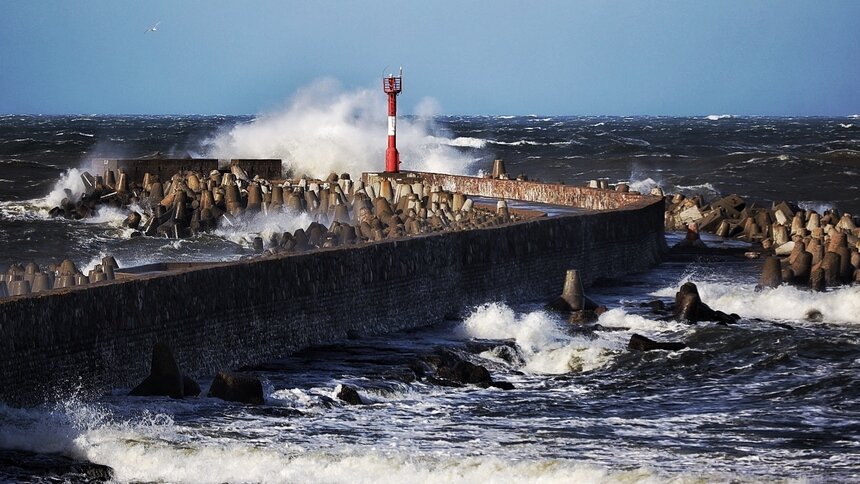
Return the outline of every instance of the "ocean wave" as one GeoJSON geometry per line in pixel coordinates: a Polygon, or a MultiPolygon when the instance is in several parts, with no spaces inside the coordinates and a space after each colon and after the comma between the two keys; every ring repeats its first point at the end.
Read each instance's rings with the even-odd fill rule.
{"type": "Polygon", "coordinates": [[[643,194],[649,194],[653,188],[659,187],[660,183],[652,178],[648,177],[644,179],[635,179],[631,178],[628,182],[629,187],[631,191],[636,192],[643,194]]]}
{"type": "MultiPolygon", "coordinates": [[[[242,423],[243,417],[228,425],[224,432],[211,432],[178,423],[170,414],[170,409],[192,413],[197,405],[212,405],[213,399],[160,401],[140,400],[146,407],[137,408],[131,401],[123,409],[133,415],[121,417],[108,405],[85,404],[73,399],[49,408],[21,409],[0,405],[0,448],[58,454],[112,467],[115,482],[161,482],[194,483],[251,482],[269,483],[294,482],[366,483],[497,482],[550,483],[561,482],[632,482],[653,483],[670,481],[680,483],[726,478],[720,474],[667,473],[646,467],[625,467],[618,469],[573,460],[534,457],[515,459],[494,455],[462,455],[455,451],[426,451],[415,448],[406,440],[401,446],[389,448],[370,447],[326,438],[324,449],[308,449],[306,445],[279,438],[271,440],[247,437],[242,423]]],[[[288,419],[277,424],[292,427],[288,419]]]]}
{"type": "Polygon", "coordinates": [[[453,139],[443,138],[433,136],[429,136],[424,139],[433,143],[445,144],[449,146],[459,147],[474,148],[480,149],[485,147],[489,141],[481,138],[467,137],[458,137],[453,139]]]}
{"type": "Polygon", "coordinates": [[[512,142],[508,142],[496,140],[487,140],[487,142],[493,144],[497,145],[512,146],[539,146],[545,144],[534,141],[521,139],[517,141],[512,142]]]}
{"type": "MultiPolygon", "coordinates": [[[[259,115],[249,122],[234,124],[204,141],[205,156],[222,159],[239,158],[281,158],[286,170],[290,170],[296,175],[306,174],[322,178],[333,172],[357,173],[378,170],[384,157],[384,145],[377,142],[386,132],[385,118],[379,118],[378,113],[384,111],[385,97],[375,89],[344,90],[334,79],[323,79],[299,90],[284,109],[277,112],[259,115]]],[[[397,124],[398,147],[401,157],[403,170],[430,171],[465,174],[473,160],[453,147],[442,143],[427,144],[428,136],[440,136],[431,116],[416,118],[399,118],[397,124]]]]}
{"type": "Polygon", "coordinates": [[[798,207],[804,210],[812,210],[820,214],[822,214],[826,211],[832,210],[835,205],[829,202],[821,201],[801,200],[797,202],[798,207]]]}
{"type": "Polygon", "coordinates": [[[611,361],[613,355],[623,350],[627,342],[612,338],[594,340],[582,336],[576,337],[565,333],[561,328],[563,323],[550,314],[542,311],[536,311],[518,316],[512,309],[504,304],[494,302],[479,306],[465,319],[460,328],[463,335],[471,338],[496,340],[503,339],[513,339],[522,351],[526,362],[521,370],[536,374],[559,374],[590,371],[604,366],[611,361]]]}
{"type": "Polygon", "coordinates": [[[686,185],[677,185],[673,188],[678,191],[699,194],[719,195],[720,191],[715,188],[710,182],[707,182],[702,184],[692,185],[684,186],[686,185]]]}
{"type": "Polygon", "coordinates": [[[729,114],[717,115],[712,115],[714,114],[704,117],[707,119],[712,121],[716,121],[724,119],[731,119],[735,116],[729,114]]]}
{"type": "Polygon", "coordinates": [[[621,142],[626,145],[638,147],[647,147],[652,146],[650,142],[641,139],[628,137],[614,136],[615,141],[621,142]]]}
{"type": "MultiPolygon", "coordinates": [[[[824,292],[814,292],[787,285],[755,292],[754,286],[721,281],[695,281],[702,300],[713,308],[730,314],[734,313],[743,317],[777,321],[803,322],[810,311],[820,311],[825,323],[860,325],[860,287],[845,286],[824,292]]],[[[662,297],[673,297],[681,284],[656,291],[652,295],[662,297]]]]}
{"type": "Polygon", "coordinates": [[[294,232],[300,228],[306,229],[314,219],[307,213],[296,214],[284,212],[265,214],[261,212],[252,216],[247,215],[239,219],[224,218],[213,234],[240,245],[247,247],[251,245],[254,237],[259,236],[265,241],[271,240],[274,235],[286,232],[294,232]]]}
{"type": "Polygon", "coordinates": [[[292,482],[363,483],[427,483],[520,482],[524,483],[589,482],[661,482],[668,477],[674,482],[701,482],[702,477],[691,475],[663,476],[651,469],[614,470],[593,464],[583,464],[568,460],[544,459],[513,461],[493,456],[471,456],[431,454],[414,451],[368,449],[355,446],[329,451],[308,451],[288,445],[280,448],[235,442],[178,445],[156,440],[135,441],[131,432],[95,434],[91,447],[86,448],[88,458],[112,465],[120,482],[144,481],[212,483],[235,482],[283,483],[292,482]]]}

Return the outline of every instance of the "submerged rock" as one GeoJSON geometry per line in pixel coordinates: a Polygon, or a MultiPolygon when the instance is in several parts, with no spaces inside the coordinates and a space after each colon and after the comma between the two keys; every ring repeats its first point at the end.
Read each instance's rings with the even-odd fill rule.
{"type": "Polygon", "coordinates": [[[691,282],[687,282],[681,286],[675,297],[675,304],[673,314],[675,319],[682,322],[693,323],[704,321],[713,321],[723,325],[734,324],[739,318],[734,315],[729,315],[721,311],[715,311],[702,301],[695,284],[691,282]]]}
{"type": "Polygon", "coordinates": [[[107,466],[79,460],[56,454],[46,454],[17,450],[0,450],[0,479],[4,482],[107,482],[113,478],[113,469],[107,466]]]}
{"type": "Polygon", "coordinates": [[[222,371],[219,371],[209,389],[208,396],[219,398],[223,400],[252,404],[264,404],[264,398],[262,384],[259,379],[252,375],[222,371]]]}
{"type": "Polygon", "coordinates": [[[638,334],[633,334],[628,344],[628,349],[632,350],[645,351],[658,350],[677,351],[687,347],[685,344],[678,342],[658,342],[638,334]]]}
{"type": "Polygon", "coordinates": [[[424,357],[424,364],[414,365],[413,368],[418,375],[425,374],[428,380],[436,384],[448,386],[461,386],[465,384],[470,384],[486,388],[491,386],[504,389],[512,389],[513,385],[507,382],[495,382],[486,367],[474,364],[464,359],[452,351],[443,349],[424,357]]]}
{"type": "Polygon", "coordinates": [[[337,398],[346,403],[350,405],[360,405],[365,404],[361,398],[356,389],[350,386],[340,384],[336,395],[337,398]]]}

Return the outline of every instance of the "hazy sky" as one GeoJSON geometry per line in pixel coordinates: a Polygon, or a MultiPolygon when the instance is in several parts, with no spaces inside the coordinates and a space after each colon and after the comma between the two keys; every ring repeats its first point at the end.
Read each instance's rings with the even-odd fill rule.
{"type": "Polygon", "coordinates": [[[337,79],[347,88],[380,88],[384,68],[404,66],[404,94],[400,97],[401,112],[409,112],[425,97],[435,98],[445,114],[632,114],[699,115],[724,113],[778,115],[842,115],[860,113],[860,1],[651,1],[462,1],[351,1],[3,0],[0,4],[0,113],[104,113],[251,114],[282,105],[297,89],[325,76],[337,79]],[[160,19],[157,32],[143,32],[160,19]]]}

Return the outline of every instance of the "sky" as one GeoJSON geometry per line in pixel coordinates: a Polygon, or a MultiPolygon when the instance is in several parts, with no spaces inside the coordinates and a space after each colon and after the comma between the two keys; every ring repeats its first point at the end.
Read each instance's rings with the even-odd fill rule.
{"type": "Polygon", "coordinates": [[[860,0],[578,1],[436,0],[432,1],[148,0],[3,0],[0,4],[0,113],[67,114],[252,114],[281,107],[297,90],[322,78],[334,78],[346,89],[380,88],[382,74],[404,67],[404,91],[399,100],[400,112],[409,114],[431,97],[442,114],[645,115],[847,115],[860,113],[860,0]],[[160,20],[156,32],[144,32],[160,20]]]}

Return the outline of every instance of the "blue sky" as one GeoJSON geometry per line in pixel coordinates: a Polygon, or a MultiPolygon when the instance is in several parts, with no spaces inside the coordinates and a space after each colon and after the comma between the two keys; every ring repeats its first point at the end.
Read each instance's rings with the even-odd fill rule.
{"type": "Polygon", "coordinates": [[[444,114],[697,115],[724,113],[772,115],[846,115],[860,112],[860,1],[476,1],[350,1],[4,0],[0,5],[0,113],[252,114],[282,105],[297,89],[325,76],[337,79],[348,89],[378,87],[385,67],[405,67],[402,112],[409,112],[425,97],[436,98],[444,114]],[[160,19],[158,31],[144,34],[145,30],[160,19]]]}

